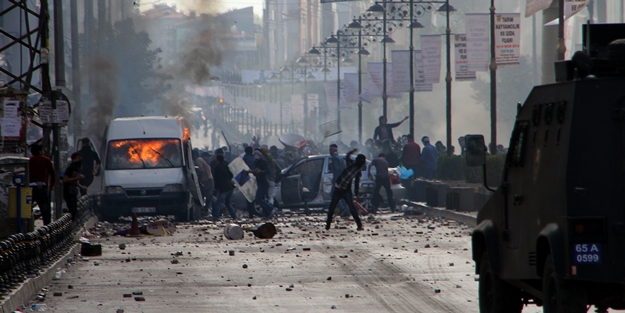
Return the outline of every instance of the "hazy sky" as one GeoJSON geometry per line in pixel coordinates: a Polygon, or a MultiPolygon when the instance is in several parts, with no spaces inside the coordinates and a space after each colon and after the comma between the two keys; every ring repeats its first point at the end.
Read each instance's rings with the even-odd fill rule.
{"type": "Polygon", "coordinates": [[[206,6],[200,5],[203,3],[210,3],[211,11],[214,7],[220,12],[228,11],[228,10],[247,7],[252,6],[254,7],[254,13],[262,17],[263,4],[263,0],[190,0],[163,0],[162,3],[175,4],[179,10],[187,12],[190,10],[195,10],[199,13],[203,13],[202,8],[206,6]]]}

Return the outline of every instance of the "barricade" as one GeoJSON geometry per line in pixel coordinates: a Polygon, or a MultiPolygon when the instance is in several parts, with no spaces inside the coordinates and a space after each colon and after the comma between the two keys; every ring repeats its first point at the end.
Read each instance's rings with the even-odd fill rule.
{"type": "Polygon", "coordinates": [[[73,222],[71,214],[66,214],[57,220],[32,232],[14,234],[4,240],[0,241],[0,301],[2,300],[28,278],[35,277],[39,275],[49,266],[66,254],[75,244],[75,236],[87,219],[93,216],[93,206],[97,205],[97,195],[89,195],[81,198],[78,203],[78,214],[73,222]]]}

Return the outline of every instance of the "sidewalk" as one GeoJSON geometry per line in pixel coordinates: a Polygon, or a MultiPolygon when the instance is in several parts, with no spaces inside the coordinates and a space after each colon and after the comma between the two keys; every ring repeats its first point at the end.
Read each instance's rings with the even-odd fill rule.
{"type": "MultiPolygon", "coordinates": [[[[51,283],[58,269],[65,269],[69,258],[72,258],[80,253],[81,245],[76,243],[67,253],[47,268],[43,268],[39,276],[28,278],[15,289],[10,292],[4,299],[0,299],[0,313],[8,313],[13,312],[30,301],[34,296],[40,293],[42,289],[51,283]]],[[[85,229],[91,228],[97,220],[94,216],[85,223],[85,229]]],[[[75,236],[76,241],[81,236],[79,231],[75,236]]],[[[42,225],[36,225],[36,227],[41,227],[42,225]]],[[[41,224],[41,220],[37,221],[41,224]]]]}
{"type": "Polygon", "coordinates": [[[460,212],[449,210],[443,207],[432,207],[428,206],[423,202],[419,202],[405,201],[406,205],[410,205],[416,208],[420,208],[426,215],[439,217],[452,220],[463,223],[474,228],[477,224],[477,212],[460,212]]]}

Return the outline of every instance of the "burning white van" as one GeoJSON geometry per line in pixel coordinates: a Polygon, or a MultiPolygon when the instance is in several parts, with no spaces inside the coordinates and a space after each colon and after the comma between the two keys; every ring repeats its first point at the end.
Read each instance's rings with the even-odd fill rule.
{"type": "Polygon", "coordinates": [[[192,156],[192,149],[189,130],[183,126],[181,119],[172,117],[136,117],[132,118],[118,118],[111,121],[107,132],[105,156],[103,163],[101,206],[98,213],[103,220],[115,221],[120,216],[128,216],[134,213],[141,215],[174,215],[177,221],[186,221],[198,219],[203,205],[203,201],[192,156]]]}

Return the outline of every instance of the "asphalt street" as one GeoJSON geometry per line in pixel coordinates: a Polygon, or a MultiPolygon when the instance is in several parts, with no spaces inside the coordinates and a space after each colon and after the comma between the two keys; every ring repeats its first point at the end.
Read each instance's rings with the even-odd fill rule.
{"type": "MultiPolygon", "coordinates": [[[[365,221],[365,231],[357,232],[353,221],[338,218],[330,231],[323,230],[324,216],[296,216],[273,219],[279,233],[272,239],[258,239],[248,232],[242,240],[228,240],[223,237],[224,223],[179,224],[173,236],[158,237],[144,236],[136,238],[109,236],[116,230],[129,224],[100,224],[86,234],[93,244],[102,244],[102,256],[83,259],[79,256],[73,257],[76,264],[68,266],[65,274],[50,284],[46,299],[47,311],[58,312],[133,312],[349,312],[478,312],[477,291],[478,286],[470,251],[470,227],[451,221],[399,216],[386,213],[365,221]],[[123,242],[125,249],[119,247],[123,242]]],[[[242,226],[259,224],[257,220],[248,224],[242,226]]]]}

